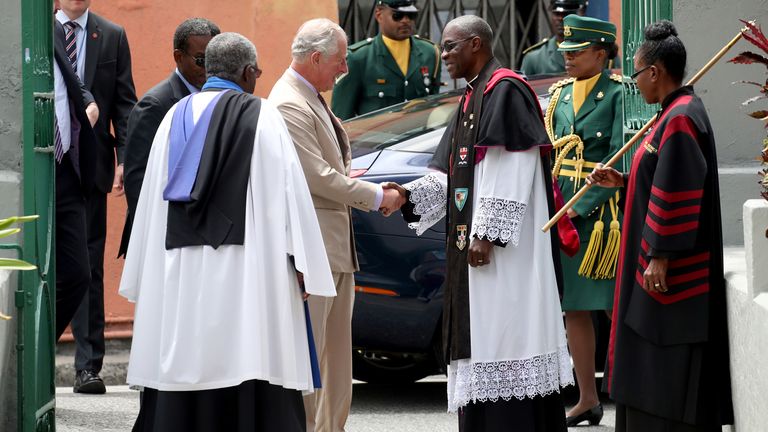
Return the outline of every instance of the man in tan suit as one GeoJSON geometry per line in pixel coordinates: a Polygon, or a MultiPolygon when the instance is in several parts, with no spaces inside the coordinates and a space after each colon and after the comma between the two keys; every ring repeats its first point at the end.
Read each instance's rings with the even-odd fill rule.
{"type": "Polygon", "coordinates": [[[346,56],[347,42],[345,33],[338,25],[327,19],[314,19],[301,26],[292,44],[292,63],[271,91],[269,100],[277,106],[284,118],[297,150],[312,196],[337,290],[336,298],[309,297],[309,305],[315,340],[320,362],[322,389],[304,398],[308,432],[343,432],[350,408],[352,393],[352,368],[351,321],[354,298],[354,273],[358,268],[351,222],[351,207],[366,211],[381,210],[387,215],[405,202],[397,190],[349,177],[351,156],[348,138],[338,119],[332,114],[320,92],[331,90],[338,76],[347,72],[346,56]]]}

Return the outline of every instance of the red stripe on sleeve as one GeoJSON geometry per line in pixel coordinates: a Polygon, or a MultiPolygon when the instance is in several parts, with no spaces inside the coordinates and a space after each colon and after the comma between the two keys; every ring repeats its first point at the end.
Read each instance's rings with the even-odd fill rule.
{"type": "Polygon", "coordinates": [[[666,305],[674,303],[702,294],[709,292],[709,287],[708,282],[678,293],[669,295],[661,293],[642,290],[660,303],[666,305]]]}
{"type": "Polygon", "coordinates": [[[667,277],[666,281],[669,286],[676,285],[683,283],[692,281],[698,279],[705,278],[709,276],[709,269],[705,268],[700,270],[672,277],[667,277]]]}
{"type": "Polygon", "coordinates": [[[703,194],[703,189],[692,190],[688,191],[678,192],[668,192],[661,189],[654,185],[651,189],[651,193],[655,196],[669,203],[671,203],[688,200],[698,199],[702,198],[703,194]]]}
{"type": "Polygon", "coordinates": [[[663,133],[659,145],[659,152],[661,150],[671,135],[678,133],[684,133],[690,136],[693,141],[697,142],[697,133],[692,121],[690,118],[681,114],[672,118],[665,124],[663,133]]]}
{"type": "Polygon", "coordinates": [[[651,201],[649,201],[649,210],[654,214],[660,218],[665,219],[671,219],[682,216],[696,214],[700,213],[700,205],[687,206],[672,210],[666,210],[660,207],[651,201]]]}
{"type": "Polygon", "coordinates": [[[649,217],[646,217],[646,224],[655,232],[660,235],[664,236],[680,234],[689,231],[696,230],[700,222],[696,221],[678,224],[664,225],[659,224],[649,217]]]}
{"type": "Polygon", "coordinates": [[[669,265],[670,269],[674,268],[678,268],[699,263],[707,261],[710,259],[710,252],[706,252],[701,254],[696,255],[686,258],[676,260],[672,260],[669,265]]]}

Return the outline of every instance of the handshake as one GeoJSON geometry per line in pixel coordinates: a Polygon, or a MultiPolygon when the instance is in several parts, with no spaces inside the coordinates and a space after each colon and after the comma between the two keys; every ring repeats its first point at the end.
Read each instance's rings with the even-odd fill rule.
{"type": "Polygon", "coordinates": [[[406,201],[406,190],[399,184],[392,182],[383,182],[381,184],[384,194],[379,210],[386,218],[394,212],[400,209],[406,201]]]}

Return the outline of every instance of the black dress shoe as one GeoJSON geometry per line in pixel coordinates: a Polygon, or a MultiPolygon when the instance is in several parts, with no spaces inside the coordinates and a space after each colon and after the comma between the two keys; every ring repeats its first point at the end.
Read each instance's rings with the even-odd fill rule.
{"type": "Polygon", "coordinates": [[[598,403],[598,405],[578,415],[566,417],[566,427],[573,427],[577,426],[584,421],[588,421],[590,426],[594,426],[599,424],[604,414],[602,405],[598,403]]]}
{"type": "Polygon", "coordinates": [[[107,391],[102,380],[96,372],[88,370],[77,371],[73,389],[74,393],[99,394],[103,394],[107,391]]]}

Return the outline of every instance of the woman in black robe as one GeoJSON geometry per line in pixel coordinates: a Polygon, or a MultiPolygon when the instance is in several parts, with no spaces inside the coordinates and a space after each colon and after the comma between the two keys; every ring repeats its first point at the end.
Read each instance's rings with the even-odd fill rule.
{"type": "Polygon", "coordinates": [[[634,58],[635,78],[639,89],[647,103],[661,103],[662,109],[635,154],[628,175],[609,168],[596,169],[588,179],[590,183],[606,187],[625,187],[624,228],[614,304],[609,355],[604,385],[617,404],[616,432],[679,431],[721,431],[721,425],[733,422],[729,364],[725,285],[723,272],[722,231],[714,135],[704,106],[691,87],[681,85],[686,68],[686,51],[671,21],[660,21],[645,28],[645,41],[634,58]]]}

